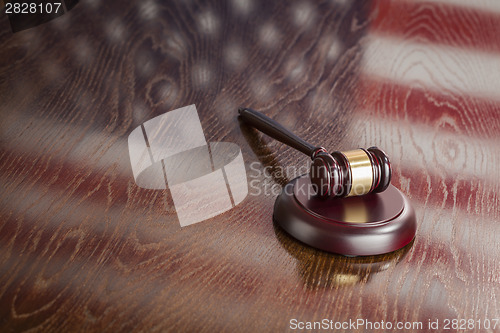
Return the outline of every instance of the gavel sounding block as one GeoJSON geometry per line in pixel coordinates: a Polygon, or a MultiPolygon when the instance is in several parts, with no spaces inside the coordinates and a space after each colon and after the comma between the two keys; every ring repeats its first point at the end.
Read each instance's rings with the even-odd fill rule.
{"type": "Polygon", "coordinates": [[[344,198],[323,198],[316,196],[308,175],[303,175],[294,179],[285,186],[275,202],[273,218],[285,231],[298,240],[317,249],[349,256],[359,256],[376,255],[391,252],[401,248],[408,244],[414,238],[416,231],[416,220],[414,210],[405,196],[395,187],[391,184],[384,192],[344,198]]]}

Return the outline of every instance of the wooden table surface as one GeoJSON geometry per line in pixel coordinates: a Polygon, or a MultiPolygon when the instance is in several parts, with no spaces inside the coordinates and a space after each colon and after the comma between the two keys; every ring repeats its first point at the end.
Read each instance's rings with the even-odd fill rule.
{"type": "MultiPolygon", "coordinates": [[[[57,332],[78,331],[274,332],[325,319],[341,323],[362,319],[374,323],[423,323],[401,331],[429,331],[429,322],[439,321],[438,331],[500,332],[500,196],[500,7],[496,1],[439,0],[307,1],[222,0],[218,1],[120,1],[82,0],[69,13],[37,27],[12,34],[5,14],[0,19],[0,332],[31,330],[57,332]],[[335,151],[378,145],[392,158],[394,185],[406,194],[416,209],[418,228],[414,242],[394,253],[373,257],[350,258],[317,251],[290,238],[272,222],[273,203],[281,186],[308,168],[309,158],[239,123],[236,107],[248,106],[266,113],[311,142],[335,151]],[[234,209],[200,223],[181,228],[168,190],[146,190],[134,184],[126,140],[133,129],[159,114],[195,103],[207,141],[228,141],[241,146],[248,178],[267,168],[256,184],[268,193],[251,193],[234,209]],[[288,166],[286,175],[273,172],[288,166]]],[[[377,331],[366,326],[344,327],[344,331],[377,331]]]]}

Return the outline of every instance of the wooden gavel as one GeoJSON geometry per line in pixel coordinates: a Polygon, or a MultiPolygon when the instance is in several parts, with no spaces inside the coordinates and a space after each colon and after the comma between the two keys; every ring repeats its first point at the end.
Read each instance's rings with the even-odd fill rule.
{"type": "Polygon", "coordinates": [[[341,197],[356,196],[385,191],[389,185],[391,178],[391,166],[388,156],[380,149],[376,147],[365,149],[361,148],[344,152],[336,151],[330,154],[322,147],[314,146],[300,138],[270,118],[259,112],[249,108],[239,108],[239,113],[242,120],[255,128],[277,140],[311,157],[312,163],[309,174],[311,182],[315,188],[318,195],[324,197],[341,197]]]}

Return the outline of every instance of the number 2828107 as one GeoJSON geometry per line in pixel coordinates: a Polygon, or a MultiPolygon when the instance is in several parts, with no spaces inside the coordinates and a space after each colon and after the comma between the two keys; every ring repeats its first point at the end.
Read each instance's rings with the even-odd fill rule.
{"type": "Polygon", "coordinates": [[[22,3],[13,3],[7,2],[5,6],[5,13],[8,14],[52,14],[52,13],[56,14],[63,10],[61,2],[57,2],[51,3],[52,2],[40,3],[28,3],[30,2],[22,3]]]}

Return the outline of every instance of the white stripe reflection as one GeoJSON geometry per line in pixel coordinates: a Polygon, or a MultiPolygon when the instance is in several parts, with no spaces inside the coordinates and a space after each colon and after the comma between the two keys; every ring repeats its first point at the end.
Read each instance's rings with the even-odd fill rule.
{"type": "Polygon", "coordinates": [[[485,98],[496,100],[500,100],[500,80],[497,79],[500,72],[500,55],[448,46],[429,44],[423,44],[376,34],[372,34],[366,43],[362,63],[362,70],[366,75],[401,84],[435,89],[445,93],[453,93],[485,98]]]}
{"type": "Polygon", "coordinates": [[[431,0],[433,1],[427,0],[411,0],[407,2],[419,3],[442,4],[442,5],[462,7],[484,11],[500,13],[500,1],[496,0],[431,0]]]}
{"type": "Polygon", "coordinates": [[[441,169],[441,176],[459,176],[465,179],[471,179],[475,177],[498,184],[500,177],[497,166],[500,165],[500,152],[498,148],[498,140],[492,139],[481,139],[470,137],[445,130],[437,124],[433,127],[420,124],[410,124],[404,121],[399,121],[368,116],[369,112],[360,112],[353,124],[353,134],[357,140],[357,144],[362,147],[377,144],[387,152],[393,161],[397,161],[403,168],[410,170],[418,170],[441,169]]]}

